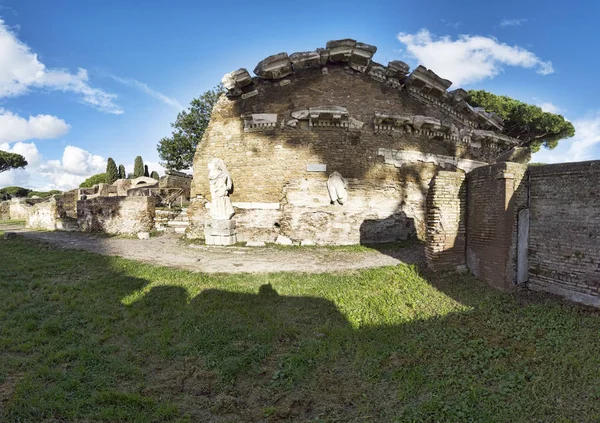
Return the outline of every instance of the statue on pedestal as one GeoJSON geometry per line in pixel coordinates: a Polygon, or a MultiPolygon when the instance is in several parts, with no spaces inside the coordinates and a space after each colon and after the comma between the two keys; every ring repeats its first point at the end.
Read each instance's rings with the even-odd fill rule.
{"type": "Polygon", "coordinates": [[[233,188],[233,185],[231,177],[223,160],[216,158],[209,162],[208,167],[208,172],[211,197],[211,203],[210,214],[212,219],[221,220],[229,220],[235,213],[230,199],[229,194],[233,188]]]}
{"type": "Polygon", "coordinates": [[[229,195],[233,188],[233,182],[225,164],[221,159],[215,158],[208,163],[208,173],[211,196],[210,214],[211,219],[205,221],[205,241],[207,245],[235,245],[237,241],[236,221],[232,217],[235,213],[229,195]]]}

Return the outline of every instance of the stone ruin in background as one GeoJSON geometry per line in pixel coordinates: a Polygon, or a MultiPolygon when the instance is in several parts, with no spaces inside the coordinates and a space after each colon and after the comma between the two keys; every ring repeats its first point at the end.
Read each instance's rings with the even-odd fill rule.
{"type": "MultiPolygon", "coordinates": [[[[99,232],[118,234],[130,234],[146,233],[155,230],[165,230],[155,215],[163,212],[156,207],[168,209],[175,205],[181,206],[190,199],[191,176],[181,172],[168,171],[158,180],[146,176],[132,179],[120,179],[111,184],[100,183],[90,188],[80,188],[56,195],[44,200],[16,199],[0,203],[0,220],[25,220],[27,227],[36,229],[99,232]]],[[[162,214],[169,216],[174,213],[167,211],[162,214]]]]}

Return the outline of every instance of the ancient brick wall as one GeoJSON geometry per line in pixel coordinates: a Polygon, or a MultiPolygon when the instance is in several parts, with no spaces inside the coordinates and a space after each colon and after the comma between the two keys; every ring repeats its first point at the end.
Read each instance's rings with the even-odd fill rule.
{"type": "Polygon", "coordinates": [[[113,234],[135,234],[139,232],[148,232],[152,231],[154,227],[155,205],[156,198],[152,197],[97,197],[92,199],[82,200],[78,200],[77,205],[78,225],[82,231],[91,232],[103,232],[113,234]]]}
{"type": "Polygon", "coordinates": [[[534,290],[547,291],[562,295],[572,300],[600,307],[600,161],[571,163],[529,167],[530,190],[529,287],[534,290]]]}
{"type": "MultiPolygon", "coordinates": [[[[328,65],[327,75],[319,69],[300,70],[281,81],[255,80],[253,87],[258,93],[248,98],[229,98],[223,95],[213,111],[212,119],[195,156],[192,197],[210,199],[206,165],[213,158],[224,159],[235,185],[230,199],[235,203],[278,203],[281,215],[272,211],[236,209],[240,239],[265,236],[271,238],[279,233],[300,240],[310,238],[315,242],[344,243],[361,241],[366,233],[380,233],[384,242],[385,229],[394,221],[403,233],[415,233],[423,240],[425,235],[425,198],[431,178],[441,168],[453,170],[467,163],[468,170],[489,161],[497,152],[484,146],[441,134],[380,130],[374,126],[375,113],[430,116],[459,128],[465,127],[454,115],[410,96],[407,90],[399,90],[340,65],[328,65]],[[361,124],[348,127],[308,127],[308,122],[292,118],[292,112],[317,106],[340,106],[346,108],[351,118],[361,124]],[[334,171],[354,182],[349,188],[350,204],[336,208],[328,203],[324,180],[334,171]],[[249,114],[276,114],[276,122],[267,128],[245,128],[243,116],[249,114]],[[289,200],[291,186],[311,185],[306,193],[311,198],[289,200]],[[399,152],[424,153],[401,161],[394,156],[399,152]],[[278,227],[268,229],[263,227],[268,220],[278,227]],[[314,164],[324,165],[321,171],[311,171],[314,164]],[[358,221],[360,213],[364,216],[365,225],[358,221]],[[261,229],[251,228],[255,221],[261,229]],[[380,196],[382,203],[372,199],[380,196]],[[317,198],[309,207],[307,202],[317,198]],[[365,233],[365,226],[373,226],[365,233]]],[[[188,209],[191,223],[189,237],[201,237],[205,212],[202,205],[195,204],[188,209]]]]}
{"type": "Polygon", "coordinates": [[[449,139],[374,130],[373,119],[376,112],[393,114],[426,115],[459,125],[452,116],[414,99],[405,91],[399,91],[351,70],[331,66],[327,75],[322,75],[319,69],[306,70],[286,78],[290,83],[282,87],[278,81],[259,80],[255,82],[259,94],[246,99],[232,99],[222,96],[213,112],[213,117],[195,156],[193,195],[208,195],[207,163],[217,156],[225,161],[236,186],[232,197],[233,201],[280,201],[283,187],[289,180],[314,177],[306,168],[307,164],[318,163],[327,164],[327,173],[337,171],[347,178],[400,181],[397,169],[383,164],[383,158],[377,154],[379,148],[417,151],[487,161],[486,153],[480,148],[449,139]],[[307,122],[299,122],[295,128],[285,124],[293,119],[290,113],[316,106],[341,106],[347,109],[351,117],[364,123],[361,129],[329,128],[310,128],[302,126],[307,122]],[[277,125],[266,130],[245,132],[242,116],[247,113],[264,113],[277,114],[277,125]]]}
{"type": "Polygon", "coordinates": [[[434,270],[459,270],[465,266],[465,250],[466,246],[465,231],[466,205],[466,189],[465,174],[460,172],[453,172],[441,171],[432,179],[427,197],[427,218],[426,253],[428,266],[434,270]]]}
{"type": "Polygon", "coordinates": [[[516,163],[501,163],[478,168],[467,174],[467,265],[472,274],[501,290],[510,291],[516,287],[517,267],[516,256],[517,242],[517,216],[519,211],[527,207],[527,191],[525,175],[527,167],[516,163]]]}

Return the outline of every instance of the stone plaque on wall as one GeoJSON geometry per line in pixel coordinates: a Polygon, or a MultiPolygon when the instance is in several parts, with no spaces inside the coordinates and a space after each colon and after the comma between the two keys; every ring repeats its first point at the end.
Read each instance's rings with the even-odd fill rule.
{"type": "Polygon", "coordinates": [[[327,166],[326,164],[310,163],[312,164],[307,164],[306,171],[309,172],[326,172],[327,170],[327,166]]]}

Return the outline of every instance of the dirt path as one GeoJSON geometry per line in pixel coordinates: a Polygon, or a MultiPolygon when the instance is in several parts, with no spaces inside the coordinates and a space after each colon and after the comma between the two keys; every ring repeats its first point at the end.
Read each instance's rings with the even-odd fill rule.
{"type": "Polygon", "coordinates": [[[328,248],[310,247],[295,248],[255,247],[209,247],[202,245],[186,244],[179,237],[167,235],[153,237],[148,240],[142,240],[119,237],[113,237],[75,232],[44,232],[30,231],[22,226],[8,225],[0,225],[0,231],[14,231],[25,237],[47,242],[68,249],[78,249],[106,255],[118,256],[142,262],[200,272],[213,273],[243,273],[296,272],[321,273],[395,265],[402,263],[422,263],[424,259],[423,252],[418,248],[406,248],[380,252],[374,249],[367,251],[342,251],[328,248]]]}

